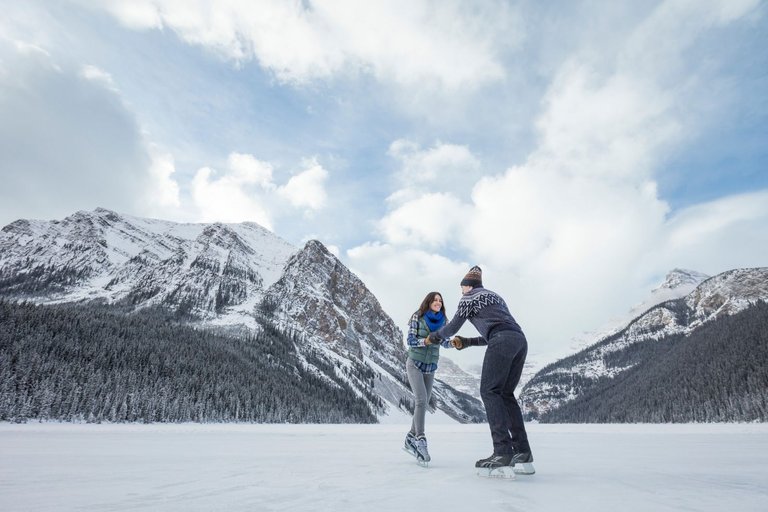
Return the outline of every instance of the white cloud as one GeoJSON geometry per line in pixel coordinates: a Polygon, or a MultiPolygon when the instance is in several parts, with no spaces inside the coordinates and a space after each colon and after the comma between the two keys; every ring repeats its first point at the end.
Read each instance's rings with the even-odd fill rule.
{"type": "Polygon", "coordinates": [[[149,169],[150,183],[148,190],[144,197],[144,209],[148,214],[163,217],[177,210],[181,205],[179,185],[172,177],[175,172],[175,163],[172,155],[161,151],[155,146],[151,146],[151,155],[152,161],[149,169]]]}
{"type": "Polygon", "coordinates": [[[701,15],[699,5],[689,2],[664,2],[626,38],[625,46],[601,48],[603,54],[581,53],[577,47],[561,65],[542,100],[542,110],[537,119],[538,145],[522,163],[481,179],[471,172],[471,199],[453,201],[461,215],[453,216],[451,210],[438,221],[448,226],[439,238],[419,223],[422,204],[433,208],[439,198],[448,199],[438,170],[451,161],[465,162],[457,168],[483,168],[467,147],[463,159],[440,158],[441,146],[425,152],[409,141],[395,141],[389,154],[401,161],[396,190],[390,197],[389,210],[379,224],[387,245],[367,244],[348,252],[350,259],[382,293],[412,298],[415,304],[427,290],[452,286],[467,269],[448,260],[425,273],[424,251],[439,247],[483,265],[485,285],[501,293],[530,337],[532,353],[562,356],[576,332],[597,327],[609,317],[621,314],[649,291],[649,282],[677,265],[712,273],[743,265],[758,265],[768,237],[768,203],[764,192],[698,206],[671,215],[669,206],[658,194],[655,174],[670,150],[697,131],[684,114],[696,76],[689,76],[679,84],[681,56],[703,31],[748,13],[755,3],[748,2],[720,17],[722,2],[710,5],[713,14],[701,15]],[[395,291],[382,290],[397,268],[413,270],[395,291]],[[652,59],[639,54],[640,48],[651,48],[652,59]],[[685,26],[679,34],[670,29],[678,25],[685,26]],[[368,268],[361,261],[370,258],[368,268]]]}
{"type": "Polygon", "coordinates": [[[232,173],[220,175],[210,168],[206,167],[198,170],[192,181],[191,188],[192,199],[199,212],[198,220],[204,222],[240,222],[249,221],[258,223],[268,229],[272,229],[273,224],[271,215],[258,199],[258,196],[250,194],[246,186],[248,182],[232,173]]]}
{"type": "Polygon", "coordinates": [[[271,164],[257,160],[254,156],[235,152],[229,155],[228,160],[228,165],[231,170],[231,180],[240,184],[252,184],[265,189],[271,189],[275,187],[272,182],[273,176],[273,168],[271,164]]]}
{"type": "Polygon", "coordinates": [[[400,161],[401,167],[395,176],[399,190],[390,196],[391,201],[406,199],[416,193],[432,190],[439,190],[467,196],[473,183],[482,175],[480,162],[466,146],[438,142],[433,147],[423,150],[417,143],[404,139],[398,139],[391,144],[388,152],[390,156],[400,161]]]}
{"type": "Polygon", "coordinates": [[[324,184],[328,177],[328,172],[315,160],[309,160],[304,162],[307,169],[291,177],[288,182],[277,190],[278,194],[287,199],[294,207],[301,208],[305,208],[309,210],[318,210],[323,208],[326,204],[327,196],[325,189],[324,184]]]}
{"type": "Polygon", "coordinates": [[[669,266],[673,263],[690,268],[699,268],[708,273],[739,267],[765,266],[768,252],[768,203],[768,189],[749,193],[735,195],[692,206],[678,212],[669,219],[665,226],[665,239],[659,259],[665,265],[669,266]]]}
{"type": "Polygon", "coordinates": [[[397,245],[409,245],[432,249],[446,245],[457,231],[466,214],[467,204],[472,187],[482,174],[480,162],[466,146],[438,143],[427,149],[423,149],[417,144],[404,138],[391,143],[388,154],[400,162],[400,168],[394,175],[394,185],[398,188],[386,199],[390,210],[377,224],[378,229],[386,242],[397,245]]]}
{"type": "Polygon", "coordinates": [[[91,209],[102,206],[129,213],[139,213],[148,196],[167,202],[173,202],[169,166],[161,160],[157,161],[132,112],[128,109],[107,73],[94,67],[76,68],[66,63],[61,63],[45,49],[35,44],[0,39],[0,60],[12,73],[0,73],[0,171],[3,185],[0,189],[0,224],[19,218],[60,218],[80,209],[91,209]]]}
{"type": "Polygon", "coordinates": [[[289,215],[296,209],[306,212],[322,209],[326,202],[326,192],[324,186],[329,174],[316,160],[310,159],[303,162],[306,168],[290,178],[285,185],[279,186],[273,181],[274,167],[270,163],[259,160],[252,155],[240,153],[231,153],[227,160],[227,169],[220,171],[205,167],[198,170],[192,181],[191,192],[192,200],[197,211],[196,219],[205,222],[221,221],[226,222],[236,222],[249,221],[258,223],[269,229],[273,229],[275,218],[284,215],[289,215]],[[287,200],[288,208],[282,204],[287,200]]]}
{"type": "Polygon", "coordinates": [[[110,74],[96,66],[90,65],[84,65],[81,71],[81,76],[87,79],[102,83],[106,87],[115,91],[118,92],[115,82],[110,74]]]}
{"type": "Polygon", "coordinates": [[[458,284],[469,267],[464,263],[456,263],[441,255],[416,248],[404,248],[376,242],[363,244],[347,251],[346,255],[352,271],[361,276],[366,284],[374,293],[386,311],[391,313],[396,324],[402,328],[406,326],[411,314],[417,309],[424,296],[430,291],[439,291],[447,296],[456,296],[460,290],[458,284]],[[446,280],[446,276],[454,281],[450,286],[440,287],[446,280]]]}
{"type": "Polygon", "coordinates": [[[454,195],[442,193],[423,194],[420,198],[402,204],[383,218],[378,224],[381,232],[387,242],[397,245],[407,245],[425,248],[433,248],[445,245],[451,238],[451,233],[462,220],[462,211],[466,207],[454,195]]]}
{"type": "Polygon", "coordinates": [[[499,49],[517,44],[521,38],[522,26],[515,12],[506,2],[495,0],[470,6],[458,1],[404,0],[379,0],[363,2],[348,0],[323,0],[312,2],[257,1],[231,0],[184,2],[173,0],[111,0],[107,2],[83,2],[97,8],[106,9],[128,27],[148,29],[169,28],[189,43],[210,48],[235,61],[254,59],[284,82],[299,83],[351,73],[371,73],[379,80],[403,85],[436,88],[458,91],[502,79],[505,72],[498,56],[499,49]]]}

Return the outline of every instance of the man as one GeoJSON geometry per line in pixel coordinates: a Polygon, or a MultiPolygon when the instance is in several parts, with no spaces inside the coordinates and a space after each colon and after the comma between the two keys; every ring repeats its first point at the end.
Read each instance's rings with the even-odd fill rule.
{"type": "Polygon", "coordinates": [[[490,457],[476,461],[476,467],[493,469],[499,467],[534,462],[519,405],[513,393],[520,379],[527,353],[527,341],[520,327],[510,313],[504,300],[497,294],[484,288],[482,284],[482,270],[477,266],[473,266],[461,282],[462,294],[454,317],[448,324],[429,335],[432,342],[453,336],[468,319],[482,336],[471,338],[456,336],[450,342],[459,351],[469,346],[487,346],[482,369],[480,389],[488,420],[495,452],[490,457]]]}

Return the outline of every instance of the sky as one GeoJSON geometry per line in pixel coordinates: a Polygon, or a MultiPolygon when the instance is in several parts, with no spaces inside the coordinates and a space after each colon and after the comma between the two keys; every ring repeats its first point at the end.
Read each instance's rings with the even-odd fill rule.
{"type": "MultiPolygon", "coordinates": [[[[530,357],[546,362],[568,354],[574,337],[597,328],[641,302],[672,268],[687,268],[713,275],[733,268],[766,266],[768,239],[768,6],[759,0],[680,0],[629,2],[443,1],[117,0],[0,1],[0,217],[0,226],[21,218],[60,219],[77,211],[103,207],[127,214],[185,222],[257,222],[298,247],[313,238],[321,241],[364,281],[402,329],[427,292],[441,291],[451,316],[460,297],[459,282],[472,264],[482,266],[484,286],[501,294],[529,338],[530,357]]],[[[463,363],[479,363],[482,351],[453,353],[463,363]]]]}

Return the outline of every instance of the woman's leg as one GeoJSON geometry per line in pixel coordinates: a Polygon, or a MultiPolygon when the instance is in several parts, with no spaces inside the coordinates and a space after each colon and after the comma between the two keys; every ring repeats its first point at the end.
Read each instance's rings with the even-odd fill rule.
{"type": "Polygon", "coordinates": [[[425,428],[425,417],[427,405],[433,383],[434,377],[434,373],[426,374],[418,369],[410,358],[406,362],[407,375],[412,390],[414,394],[414,412],[412,422],[411,433],[417,437],[424,436],[425,428]]]}

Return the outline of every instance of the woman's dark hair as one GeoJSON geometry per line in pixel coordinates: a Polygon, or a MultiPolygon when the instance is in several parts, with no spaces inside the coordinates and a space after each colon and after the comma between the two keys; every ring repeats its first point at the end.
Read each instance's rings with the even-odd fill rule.
{"type": "MultiPolygon", "coordinates": [[[[442,301],[442,294],[433,291],[433,292],[428,293],[422,302],[418,310],[418,316],[423,316],[430,308],[430,306],[435,296],[440,296],[442,301]]],[[[442,314],[446,314],[444,301],[441,307],[442,314]]]]}

